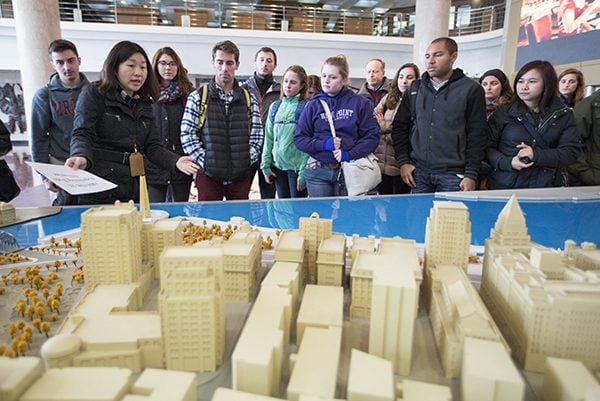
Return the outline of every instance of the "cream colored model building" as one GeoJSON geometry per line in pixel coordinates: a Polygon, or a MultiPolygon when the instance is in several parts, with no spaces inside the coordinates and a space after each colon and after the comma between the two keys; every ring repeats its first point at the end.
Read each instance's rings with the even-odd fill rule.
{"type": "Polygon", "coordinates": [[[299,220],[299,231],[305,240],[305,244],[307,251],[307,275],[306,279],[308,284],[316,284],[318,276],[317,273],[317,255],[320,243],[324,240],[332,236],[332,223],[331,219],[321,219],[317,213],[312,213],[310,217],[301,217],[299,220]]]}
{"type": "Polygon", "coordinates": [[[335,393],[341,347],[342,333],[341,327],[331,327],[325,328],[307,327],[297,354],[290,355],[290,366],[291,374],[287,389],[287,399],[291,401],[299,401],[300,395],[310,395],[328,398],[335,398],[335,393]]]}
{"type": "Polygon", "coordinates": [[[284,347],[289,344],[292,313],[292,298],[290,294],[290,289],[272,285],[265,285],[260,291],[236,345],[231,357],[232,373],[232,386],[235,390],[268,396],[279,394],[282,373],[283,369],[284,347]]]}
{"type": "Polygon", "coordinates": [[[188,247],[166,247],[160,258],[160,282],[159,305],[161,329],[166,365],[168,369],[191,371],[215,371],[223,361],[225,336],[225,326],[223,284],[223,252],[222,248],[188,247]]]}
{"type": "Polygon", "coordinates": [[[283,262],[275,261],[272,265],[267,274],[261,283],[261,288],[270,287],[276,287],[283,288],[292,296],[292,303],[293,315],[295,316],[298,306],[301,281],[300,280],[302,267],[300,263],[283,262]]]}
{"type": "Polygon", "coordinates": [[[81,236],[82,250],[85,267],[85,287],[88,292],[99,284],[128,284],[138,282],[142,272],[142,259],[141,238],[142,220],[132,201],[128,203],[121,203],[117,201],[114,206],[105,206],[89,209],[81,214],[81,236]]]}
{"type": "Polygon", "coordinates": [[[380,268],[375,272],[373,280],[372,299],[369,332],[369,353],[392,362],[394,372],[403,375],[409,375],[411,368],[414,326],[417,313],[419,292],[415,278],[411,270],[396,267],[380,268]]]}
{"type": "MultiPolygon", "coordinates": [[[[376,251],[371,251],[371,245],[375,243],[373,238],[353,238],[353,252],[356,245],[361,246],[353,259],[351,273],[351,294],[350,317],[369,317],[371,312],[373,277],[378,268],[387,267],[412,271],[418,290],[422,280],[422,274],[419,264],[415,241],[396,237],[392,238],[382,238],[376,251]]],[[[416,313],[418,305],[414,305],[416,313]]]]}
{"type": "Polygon", "coordinates": [[[343,286],[345,273],[346,249],[346,238],[344,234],[337,233],[333,233],[331,237],[323,240],[319,246],[317,256],[317,285],[343,286]]]}
{"type": "Polygon", "coordinates": [[[347,401],[396,401],[395,391],[393,365],[389,361],[352,348],[351,353],[347,389],[347,401]]]}
{"type": "Polygon", "coordinates": [[[344,295],[344,291],[343,287],[335,286],[309,285],[305,287],[301,305],[298,314],[296,322],[296,343],[299,347],[303,340],[303,336],[306,328],[311,327],[325,328],[332,327],[337,327],[341,330],[343,323],[344,295]]]}
{"type": "Polygon", "coordinates": [[[587,400],[592,398],[593,392],[600,390],[600,384],[598,381],[580,361],[570,360],[549,357],[547,359],[542,395],[544,401],[572,401],[587,400]]]}
{"type": "Polygon", "coordinates": [[[510,354],[501,343],[470,337],[466,337],[464,341],[464,349],[461,379],[461,385],[462,401],[523,401],[525,393],[525,382],[511,360],[510,354]]]}
{"type": "Polygon", "coordinates": [[[280,235],[274,250],[274,260],[277,262],[284,262],[299,263],[302,267],[300,274],[300,283],[304,283],[307,276],[308,262],[308,258],[306,254],[305,240],[299,230],[285,230],[280,235]]]}
{"type": "Polygon", "coordinates": [[[130,401],[197,401],[196,379],[195,374],[154,369],[146,369],[136,380],[129,369],[109,367],[73,367],[61,369],[49,369],[45,373],[38,357],[25,357],[16,359],[0,358],[0,399],[4,401],[130,401]]]}
{"type": "Polygon", "coordinates": [[[243,226],[242,229],[234,232],[228,240],[223,242],[225,293],[225,301],[250,302],[255,293],[257,282],[257,275],[262,263],[262,238],[260,232],[245,230],[243,226]]]}
{"type": "Polygon", "coordinates": [[[0,226],[5,225],[12,224],[16,222],[16,211],[13,205],[9,203],[5,202],[0,202],[0,226]]]}
{"type": "Polygon", "coordinates": [[[564,256],[554,250],[543,247],[530,241],[522,212],[517,200],[513,196],[502,210],[486,244],[480,293],[519,362],[528,370],[544,372],[546,356],[580,360],[589,368],[595,370],[600,369],[600,342],[597,337],[600,332],[600,281],[591,259],[600,258],[599,251],[570,249],[569,255],[581,254],[579,261],[585,261],[583,266],[577,266],[577,257],[564,256]]]}
{"type": "Polygon", "coordinates": [[[471,227],[468,210],[465,204],[461,202],[443,201],[434,201],[434,205],[427,220],[426,227],[424,261],[426,269],[441,264],[458,266],[462,268],[466,271],[468,265],[468,261],[471,233],[471,227]]]}
{"type": "Polygon", "coordinates": [[[375,237],[371,235],[367,237],[361,237],[357,234],[352,234],[352,244],[350,250],[350,256],[353,261],[360,251],[368,253],[375,253],[377,249],[377,245],[376,242],[375,237]]]}
{"type": "Polygon", "coordinates": [[[424,283],[423,296],[426,310],[430,312],[431,301],[429,269],[433,268],[440,264],[460,266],[467,272],[471,232],[468,209],[462,202],[444,201],[434,201],[426,225],[424,259],[424,283]]]}
{"type": "Polygon", "coordinates": [[[429,291],[432,295],[429,317],[430,319],[438,352],[444,372],[447,377],[460,377],[464,342],[466,337],[473,337],[501,343],[510,352],[508,347],[494,321],[463,269],[457,266],[445,265],[440,265],[429,269],[429,273],[432,287],[429,291]]]}
{"type": "Polygon", "coordinates": [[[98,285],[76,305],[72,309],[67,318],[58,329],[56,335],[43,344],[41,351],[47,367],[80,366],[107,366],[127,368],[136,373],[146,368],[164,368],[162,343],[160,328],[160,318],[157,312],[137,312],[141,305],[139,285],[132,284],[128,285],[98,285]]]}
{"type": "Polygon", "coordinates": [[[403,381],[396,386],[397,394],[397,401],[452,401],[452,393],[449,387],[440,385],[404,379],[403,381]]]}
{"type": "Polygon", "coordinates": [[[166,219],[144,222],[142,226],[142,257],[152,263],[155,268],[155,278],[159,278],[160,274],[159,269],[159,257],[165,247],[170,246],[179,246],[183,245],[183,232],[185,228],[184,220],[180,218],[166,219]]]}

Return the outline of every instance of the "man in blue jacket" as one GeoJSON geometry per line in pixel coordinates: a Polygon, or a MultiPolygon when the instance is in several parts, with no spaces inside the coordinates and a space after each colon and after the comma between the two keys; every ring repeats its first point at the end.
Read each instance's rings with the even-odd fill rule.
{"type": "Polygon", "coordinates": [[[401,166],[401,176],[404,182],[412,188],[412,193],[424,193],[454,191],[468,191],[477,189],[477,177],[484,155],[488,129],[486,119],[486,106],[484,92],[479,84],[465,75],[460,69],[452,69],[458,55],[457,43],[452,38],[442,37],[434,40],[429,46],[425,55],[427,70],[405,93],[393,123],[392,135],[396,157],[401,166]]]}
{"type": "MultiPolygon", "coordinates": [[[[85,75],[79,72],[81,61],[76,46],[68,40],[58,39],[50,43],[48,50],[52,66],[56,72],[51,75],[47,84],[38,90],[33,97],[31,122],[32,154],[34,162],[49,163],[63,165],[70,154],[70,144],[76,103],[83,87],[89,83],[85,75]]],[[[53,202],[54,206],[76,204],[74,198],[64,191],[59,189],[53,182],[44,179],[47,189],[57,195],[53,202]]]]}

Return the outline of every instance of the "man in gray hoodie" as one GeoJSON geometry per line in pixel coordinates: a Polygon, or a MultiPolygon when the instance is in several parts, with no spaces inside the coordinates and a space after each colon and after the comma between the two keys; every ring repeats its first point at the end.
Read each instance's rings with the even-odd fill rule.
{"type": "MultiPolygon", "coordinates": [[[[78,97],[84,86],[89,83],[85,75],[79,72],[81,61],[76,46],[70,41],[59,39],[50,43],[48,50],[52,66],[56,72],[51,75],[47,84],[38,90],[33,98],[32,107],[31,130],[32,156],[35,162],[48,163],[63,165],[70,154],[70,146],[75,108],[78,97]]],[[[53,206],[76,204],[75,200],[67,193],[59,189],[52,181],[44,179],[47,189],[56,194],[56,198],[53,202],[53,206]]]]}

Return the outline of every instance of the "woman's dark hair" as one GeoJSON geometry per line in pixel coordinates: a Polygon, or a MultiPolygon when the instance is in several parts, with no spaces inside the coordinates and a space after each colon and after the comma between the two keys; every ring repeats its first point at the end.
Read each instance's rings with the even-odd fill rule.
{"type": "Polygon", "coordinates": [[[545,111],[552,102],[555,97],[557,97],[558,79],[554,67],[550,62],[543,60],[535,60],[526,64],[520,69],[515,77],[513,84],[514,91],[515,93],[511,102],[511,104],[520,99],[517,93],[517,82],[528,72],[535,69],[538,70],[542,78],[544,84],[544,88],[538,105],[540,113],[544,114],[545,111]]]}
{"type": "Polygon", "coordinates": [[[420,73],[419,69],[417,65],[413,63],[406,63],[399,68],[396,73],[390,85],[390,90],[389,90],[385,106],[387,110],[393,109],[397,106],[403,95],[398,87],[398,78],[401,71],[406,68],[412,68],[415,74],[415,79],[419,79],[420,73]]]}
{"type": "Polygon", "coordinates": [[[577,87],[573,95],[573,102],[576,103],[582,100],[585,96],[585,82],[583,74],[580,70],[574,68],[570,68],[563,71],[558,77],[559,82],[565,75],[572,74],[576,76],[577,80],[577,87]]]}
{"type": "MultiPolygon", "coordinates": [[[[305,70],[302,66],[298,65],[292,65],[287,68],[284,72],[283,77],[285,77],[285,74],[289,71],[295,73],[298,77],[300,81],[301,87],[300,91],[297,93],[300,95],[299,99],[302,100],[306,99],[308,90],[308,86],[307,81],[308,81],[307,74],[305,70]]],[[[283,90],[281,90],[280,98],[283,99],[285,95],[283,90]]]]}
{"type": "Polygon", "coordinates": [[[316,89],[315,93],[321,92],[322,88],[320,78],[318,75],[310,74],[312,75],[308,75],[307,80],[307,91],[309,87],[310,88],[314,88],[316,89]]]}
{"type": "Polygon", "coordinates": [[[161,56],[166,54],[171,57],[177,66],[177,73],[174,78],[173,81],[177,82],[182,88],[182,94],[185,99],[194,89],[193,85],[189,79],[186,68],[184,67],[180,58],[172,48],[167,46],[158,49],[154,55],[152,62],[152,68],[158,82],[162,86],[163,84],[163,80],[158,71],[158,63],[161,56]]]}
{"type": "Polygon", "coordinates": [[[118,78],[118,69],[120,65],[128,60],[133,54],[140,53],[144,57],[147,67],[147,77],[139,91],[137,93],[142,100],[153,101],[158,98],[158,85],[151,66],[152,65],[144,49],[136,43],[129,41],[121,41],[112,48],[104,62],[101,72],[101,79],[98,88],[103,95],[113,92],[119,93],[120,89],[120,84],[118,78]]]}
{"type": "Polygon", "coordinates": [[[489,76],[493,76],[497,78],[501,85],[501,92],[499,98],[499,102],[502,103],[501,99],[506,99],[506,100],[510,99],[513,95],[513,91],[511,87],[507,76],[502,70],[498,69],[492,69],[485,72],[479,79],[479,83],[481,84],[485,78],[489,76]]]}

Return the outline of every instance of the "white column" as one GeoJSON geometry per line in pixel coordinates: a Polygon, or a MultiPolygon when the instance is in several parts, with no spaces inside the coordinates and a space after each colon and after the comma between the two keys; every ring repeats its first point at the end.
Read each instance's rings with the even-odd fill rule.
{"type": "Polygon", "coordinates": [[[31,103],[35,91],[46,83],[52,70],[47,51],[50,42],[61,37],[59,6],[57,0],[19,0],[13,2],[14,17],[21,78],[21,83],[23,87],[25,110],[29,129],[31,118],[31,103]]]}
{"type": "Polygon", "coordinates": [[[506,2],[505,18],[503,31],[502,48],[502,68],[509,78],[510,82],[515,75],[516,67],[517,47],[520,23],[521,10],[523,1],[521,0],[511,0],[506,2]]]}
{"type": "Polygon", "coordinates": [[[451,0],[416,0],[415,26],[413,50],[413,62],[419,66],[424,72],[424,56],[427,48],[431,41],[439,37],[448,36],[448,29],[451,0]]]}

